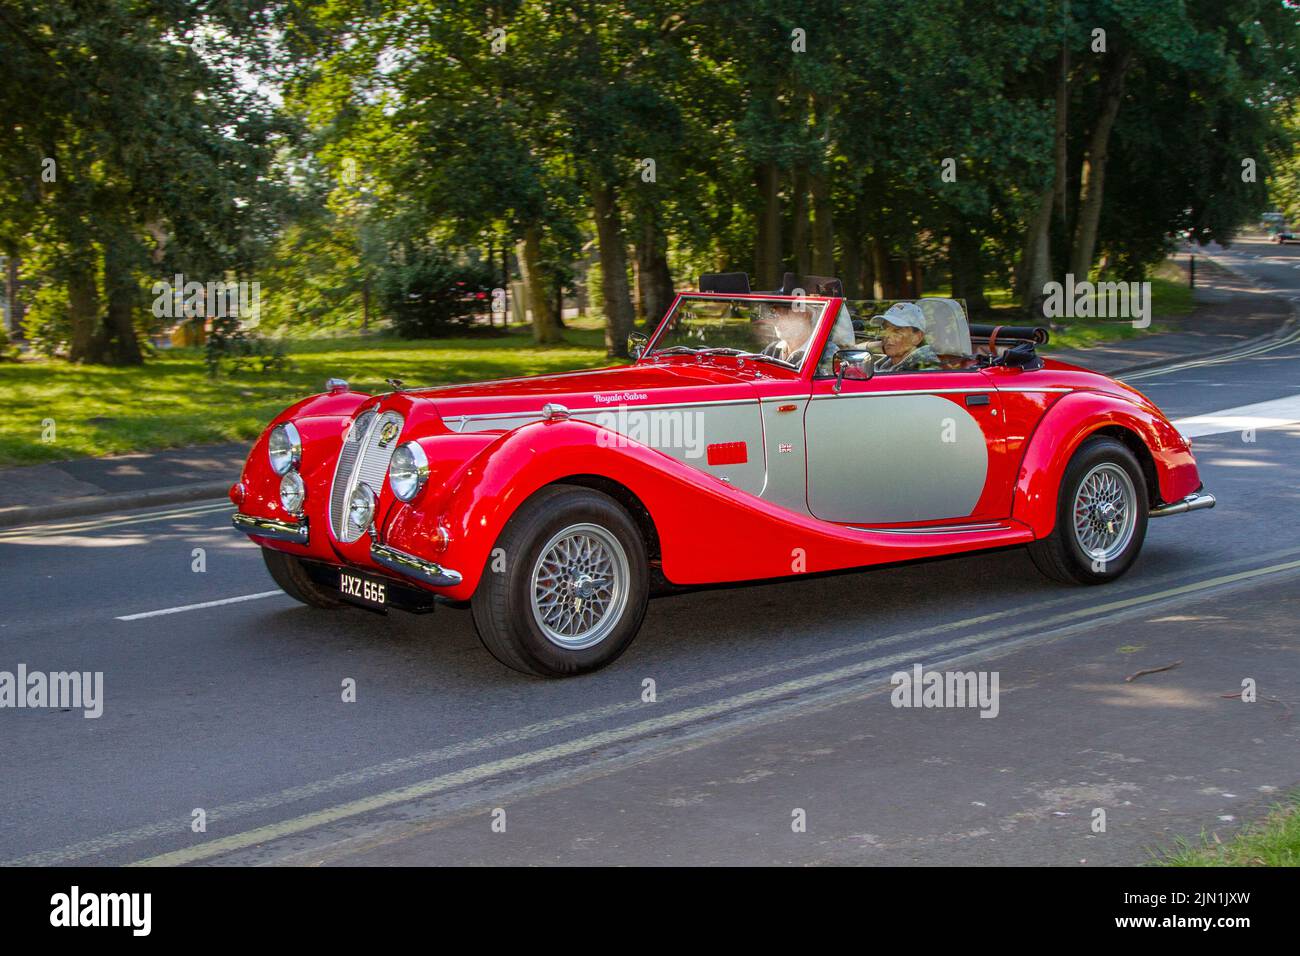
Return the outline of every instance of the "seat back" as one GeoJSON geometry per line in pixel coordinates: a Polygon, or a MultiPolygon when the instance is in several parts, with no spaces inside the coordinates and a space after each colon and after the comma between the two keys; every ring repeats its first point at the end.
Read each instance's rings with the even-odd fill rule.
{"type": "Polygon", "coordinates": [[[929,328],[927,339],[933,351],[945,360],[965,360],[973,358],[973,350],[969,326],[964,307],[958,300],[943,298],[923,298],[915,301],[925,314],[929,328]]]}

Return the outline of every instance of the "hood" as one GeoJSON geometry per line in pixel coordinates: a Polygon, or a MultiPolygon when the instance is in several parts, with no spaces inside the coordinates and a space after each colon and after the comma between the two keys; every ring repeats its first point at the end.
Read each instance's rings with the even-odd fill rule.
{"type": "MultiPolygon", "coordinates": [[[[772,380],[767,369],[721,361],[697,363],[692,360],[676,360],[662,363],[639,363],[634,365],[411,390],[406,395],[432,401],[443,419],[465,415],[538,411],[548,401],[564,405],[572,411],[627,405],[683,403],[753,397],[755,381],[772,380]]],[[[796,379],[795,373],[776,369],[777,377],[796,379]]]]}

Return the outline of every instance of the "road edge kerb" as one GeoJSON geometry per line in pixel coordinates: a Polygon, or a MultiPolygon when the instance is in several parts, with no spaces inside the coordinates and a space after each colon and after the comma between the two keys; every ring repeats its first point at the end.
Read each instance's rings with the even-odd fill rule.
{"type": "MultiPolygon", "coordinates": [[[[141,491],[89,496],[43,505],[16,506],[0,510],[0,528],[11,528],[53,519],[90,516],[115,511],[126,511],[157,505],[175,504],[201,500],[225,498],[233,479],[165,487],[141,491]]],[[[1198,353],[1195,359],[1210,359],[1292,334],[1300,328],[1300,302],[1270,294],[1253,279],[1221,262],[1212,255],[1201,253],[1222,268],[1255,287],[1262,295],[1288,303],[1291,315],[1272,330],[1221,349],[1198,353]]],[[[1187,361],[1187,356],[1150,361],[1116,368],[1107,374],[1113,377],[1154,369],[1187,361]]]]}
{"type": "MultiPolygon", "coordinates": [[[[1229,346],[1198,353],[1193,357],[1198,360],[1211,359],[1289,335],[1300,329],[1300,304],[1275,293],[1263,287],[1254,279],[1221,262],[1212,255],[1203,252],[1198,253],[1214,261],[1216,265],[1256,288],[1261,296],[1286,303],[1290,310],[1290,316],[1282,320],[1275,328],[1229,346]]],[[[1105,374],[1113,377],[1119,377],[1141,371],[1147,371],[1186,362],[1190,355],[1176,358],[1164,358],[1115,368],[1105,374]]],[[[1045,353],[1047,358],[1053,357],[1050,351],[1045,353]]]]}
{"type": "Polygon", "coordinates": [[[162,487],[147,490],[88,496],[48,504],[16,506],[0,509],[0,528],[11,528],[61,518],[82,517],[117,511],[126,511],[157,505],[175,504],[201,500],[225,498],[233,479],[162,487]]]}

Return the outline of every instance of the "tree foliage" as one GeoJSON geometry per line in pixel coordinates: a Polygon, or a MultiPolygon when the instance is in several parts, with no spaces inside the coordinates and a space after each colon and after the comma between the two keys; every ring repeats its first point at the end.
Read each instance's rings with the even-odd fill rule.
{"type": "Polygon", "coordinates": [[[138,361],[137,335],[152,325],[140,289],[172,273],[262,281],[264,321],[281,326],[366,327],[381,321],[424,332],[458,320],[457,275],[501,287],[518,277],[538,341],[559,341],[566,293],[582,287],[606,316],[608,352],[622,355],[633,322],[658,319],[674,291],[701,271],[747,269],[758,287],[775,288],[785,272],[840,275],[852,294],[895,298],[945,286],[981,309],[987,285],[1014,285],[1031,308],[1049,279],[1103,269],[1134,278],[1166,254],[1176,231],[1225,242],[1269,204],[1269,189],[1296,214],[1297,6],[1275,0],[858,0],[340,0],[0,0],[0,249],[22,262],[33,335],[77,361],[138,361]],[[46,158],[58,162],[54,181],[41,179],[46,158]]]}

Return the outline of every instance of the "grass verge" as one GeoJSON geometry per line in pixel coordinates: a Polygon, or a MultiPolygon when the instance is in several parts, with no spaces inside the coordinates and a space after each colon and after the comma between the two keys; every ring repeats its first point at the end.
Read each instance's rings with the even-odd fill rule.
{"type": "Polygon", "coordinates": [[[0,364],[0,390],[7,398],[8,413],[0,421],[0,467],[74,458],[256,438],[268,421],[296,399],[322,391],[327,377],[343,377],[357,390],[387,389],[385,378],[398,378],[411,385],[434,385],[594,367],[607,365],[601,329],[568,328],[564,345],[538,347],[527,328],[520,328],[505,335],[412,341],[379,336],[297,340],[287,343],[293,368],[282,372],[243,371],[213,379],[206,374],[201,349],[167,349],[140,367],[118,368],[72,365],[60,360],[35,360],[0,364]],[[54,441],[42,441],[52,420],[54,441]]]}
{"type": "Polygon", "coordinates": [[[1225,843],[1215,834],[1202,833],[1199,844],[1195,846],[1185,840],[1179,842],[1176,850],[1161,854],[1155,862],[1163,866],[1203,867],[1212,866],[1300,866],[1300,790],[1290,794],[1286,804],[1278,807],[1263,820],[1248,826],[1225,843]]]}

